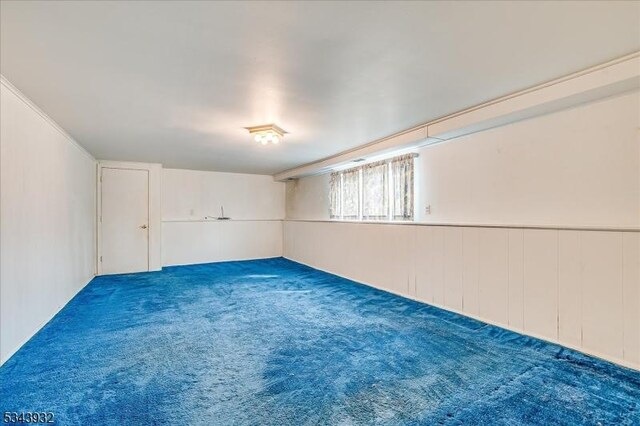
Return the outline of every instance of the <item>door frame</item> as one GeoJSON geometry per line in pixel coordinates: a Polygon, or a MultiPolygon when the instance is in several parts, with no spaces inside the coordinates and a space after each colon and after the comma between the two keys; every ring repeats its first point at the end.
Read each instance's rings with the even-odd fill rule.
{"type": "Polygon", "coordinates": [[[109,161],[98,161],[96,181],[97,185],[96,192],[96,265],[97,275],[102,275],[102,223],[101,219],[102,211],[102,168],[115,169],[142,170],[148,171],[149,178],[148,183],[148,270],[152,271],[162,270],[161,254],[161,192],[160,183],[162,166],[160,164],[127,162],[109,161]]]}

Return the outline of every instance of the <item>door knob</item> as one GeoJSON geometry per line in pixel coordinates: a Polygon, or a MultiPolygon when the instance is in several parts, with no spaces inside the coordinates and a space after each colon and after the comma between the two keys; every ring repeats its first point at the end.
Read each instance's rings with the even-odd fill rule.
{"type": "Polygon", "coordinates": [[[140,228],[145,229],[147,229],[147,225],[145,224],[146,225],[141,225],[140,228]]]}

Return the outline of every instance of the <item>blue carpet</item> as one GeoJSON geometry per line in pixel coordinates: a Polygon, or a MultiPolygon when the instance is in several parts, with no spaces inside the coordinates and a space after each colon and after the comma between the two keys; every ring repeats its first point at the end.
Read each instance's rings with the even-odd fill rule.
{"type": "Polygon", "coordinates": [[[59,424],[125,425],[145,424],[295,425],[312,424],[579,425],[640,425],[640,373],[429,306],[380,291],[281,258],[165,268],[162,272],[97,277],[0,369],[0,411],[52,411],[59,424]]]}

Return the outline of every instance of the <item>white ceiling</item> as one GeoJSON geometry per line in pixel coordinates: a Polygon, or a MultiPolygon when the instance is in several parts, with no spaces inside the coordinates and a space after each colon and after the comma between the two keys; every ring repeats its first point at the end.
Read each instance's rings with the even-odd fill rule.
{"type": "Polygon", "coordinates": [[[337,153],[473,105],[636,51],[640,49],[640,2],[490,2],[165,2],[23,2],[1,1],[1,73],[13,83],[99,159],[159,162],[169,167],[270,174],[337,153]],[[290,133],[280,145],[257,146],[243,127],[275,122],[290,133]]]}

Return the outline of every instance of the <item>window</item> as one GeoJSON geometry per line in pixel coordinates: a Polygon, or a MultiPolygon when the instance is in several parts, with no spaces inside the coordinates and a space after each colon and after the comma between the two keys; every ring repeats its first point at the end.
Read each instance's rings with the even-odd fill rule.
{"type": "Polygon", "coordinates": [[[341,215],[342,197],[342,173],[331,173],[329,187],[330,201],[329,199],[330,211],[330,217],[333,219],[339,219],[341,215]]]}
{"type": "Polygon", "coordinates": [[[359,210],[360,202],[359,204],[360,182],[360,168],[344,171],[342,174],[342,200],[341,202],[342,206],[341,219],[358,219],[360,214],[359,210]]]}
{"type": "Polygon", "coordinates": [[[359,167],[332,173],[330,179],[329,192],[330,215],[331,219],[354,220],[413,220],[414,170],[414,161],[415,153],[364,165],[359,167]]]}
{"type": "Polygon", "coordinates": [[[404,156],[393,159],[390,163],[391,175],[391,179],[393,183],[393,206],[391,215],[393,220],[413,220],[414,171],[414,155],[404,156]]]}
{"type": "Polygon", "coordinates": [[[384,161],[365,165],[362,167],[363,183],[363,211],[362,216],[363,220],[384,220],[388,219],[389,208],[388,197],[388,163],[384,161]]]}

